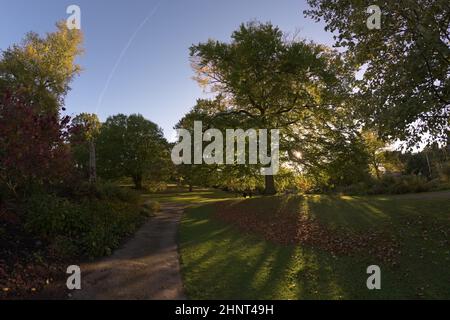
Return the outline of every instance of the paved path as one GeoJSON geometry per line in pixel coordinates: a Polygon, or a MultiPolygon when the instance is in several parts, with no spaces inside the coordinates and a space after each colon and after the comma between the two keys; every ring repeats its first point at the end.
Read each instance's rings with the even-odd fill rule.
{"type": "Polygon", "coordinates": [[[178,226],[183,210],[183,206],[167,205],[162,207],[162,211],[154,218],[150,219],[125,245],[111,256],[100,261],[87,264],[81,266],[82,274],[82,289],[74,294],[74,299],[94,299],[111,300],[115,299],[134,300],[162,300],[169,299],[180,300],[185,299],[180,272],[179,258],[176,238],[178,226]]]}

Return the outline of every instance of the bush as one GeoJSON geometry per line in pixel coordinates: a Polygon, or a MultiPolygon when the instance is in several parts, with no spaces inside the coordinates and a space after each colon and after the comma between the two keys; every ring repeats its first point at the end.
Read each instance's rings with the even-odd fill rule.
{"type": "Polygon", "coordinates": [[[410,175],[408,176],[403,176],[397,179],[396,183],[391,187],[391,193],[396,194],[413,193],[417,193],[429,191],[430,188],[427,184],[427,179],[423,177],[416,175],[410,175]]]}
{"type": "Polygon", "coordinates": [[[401,176],[385,175],[379,180],[374,182],[372,186],[368,191],[369,194],[396,194],[417,193],[430,191],[432,188],[432,184],[429,183],[425,177],[417,175],[407,175],[401,176]]]}
{"type": "Polygon", "coordinates": [[[385,175],[380,180],[376,180],[366,183],[362,182],[345,187],[339,188],[337,189],[342,193],[352,195],[363,195],[370,194],[368,195],[387,194],[399,194],[414,193],[427,192],[436,189],[436,182],[432,181],[428,182],[426,178],[421,176],[415,175],[396,176],[392,175],[385,175]]]}
{"type": "Polygon", "coordinates": [[[37,194],[30,197],[25,203],[26,221],[25,227],[27,231],[50,243],[52,247],[60,254],[66,256],[73,256],[77,255],[95,257],[110,254],[119,244],[122,238],[133,233],[143,221],[139,206],[135,204],[124,202],[119,200],[87,198],[79,202],[75,202],[49,194],[37,194]]]}
{"type": "Polygon", "coordinates": [[[446,162],[448,163],[443,164],[441,168],[439,170],[439,175],[440,179],[444,182],[450,182],[450,163],[446,162]]]}
{"type": "Polygon", "coordinates": [[[25,226],[26,230],[36,235],[44,240],[53,240],[60,235],[71,237],[79,234],[88,228],[88,220],[84,211],[77,205],[66,199],[47,194],[35,194],[26,200],[25,206],[26,216],[26,221],[25,226]]]}
{"type": "Polygon", "coordinates": [[[70,237],[61,235],[57,235],[55,239],[51,244],[51,250],[58,256],[64,258],[68,258],[80,255],[81,254],[81,250],[77,243],[73,241],[70,237]]]}
{"type": "Polygon", "coordinates": [[[84,183],[79,183],[73,188],[72,192],[66,192],[63,196],[67,195],[72,198],[81,199],[88,198],[92,199],[95,198],[101,200],[109,200],[116,201],[118,200],[133,204],[138,204],[140,201],[140,193],[130,188],[117,186],[117,185],[112,183],[106,182],[99,182],[93,185],[93,184],[86,182],[82,182],[84,183]]]}
{"type": "Polygon", "coordinates": [[[140,198],[140,194],[136,191],[129,188],[121,187],[111,183],[106,183],[100,184],[100,183],[96,185],[96,189],[97,195],[100,199],[119,200],[129,203],[135,204],[139,203],[140,198]]]}
{"type": "Polygon", "coordinates": [[[148,216],[146,217],[151,217],[153,216],[161,210],[161,207],[159,202],[153,201],[149,201],[143,205],[142,211],[143,215],[148,216]]]}
{"type": "Polygon", "coordinates": [[[161,192],[167,190],[167,183],[161,182],[149,182],[145,184],[144,189],[146,192],[153,193],[161,192]]]}
{"type": "Polygon", "coordinates": [[[337,191],[344,194],[351,195],[365,195],[369,193],[369,188],[367,184],[363,182],[358,182],[360,183],[353,184],[349,186],[337,188],[337,191]]]}

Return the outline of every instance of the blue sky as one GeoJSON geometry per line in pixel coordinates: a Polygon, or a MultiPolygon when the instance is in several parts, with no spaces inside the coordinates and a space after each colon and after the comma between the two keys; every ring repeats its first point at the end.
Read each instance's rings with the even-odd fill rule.
{"type": "Polygon", "coordinates": [[[174,135],[173,127],[181,117],[193,107],[197,98],[206,96],[192,78],[193,74],[189,61],[189,48],[192,44],[205,41],[210,38],[228,41],[232,32],[243,22],[253,20],[270,21],[286,32],[300,31],[300,36],[324,44],[333,45],[332,34],[324,32],[324,26],[304,17],[303,10],[307,8],[306,0],[231,0],[225,1],[209,0],[0,0],[0,49],[5,49],[12,44],[20,41],[26,32],[31,30],[42,34],[54,30],[55,21],[67,19],[66,8],[73,4],[80,6],[82,15],[82,29],[85,39],[84,43],[85,53],[78,61],[85,70],[72,84],[72,90],[65,101],[68,112],[73,115],[83,112],[97,112],[102,121],[108,116],[119,113],[140,113],[162,127],[167,138],[172,139],[174,135]]]}

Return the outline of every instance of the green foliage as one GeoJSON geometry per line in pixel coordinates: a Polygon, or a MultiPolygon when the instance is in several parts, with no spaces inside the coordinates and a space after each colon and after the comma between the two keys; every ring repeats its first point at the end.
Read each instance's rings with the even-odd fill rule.
{"type": "Polygon", "coordinates": [[[439,171],[439,174],[442,181],[446,182],[450,182],[450,162],[448,162],[443,164],[439,171]]]}
{"type": "Polygon", "coordinates": [[[57,31],[53,33],[48,33],[44,38],[33,32],[28,33],[21,45],[15,45],[2,52],[0,63],[0,98],[7,91],[19,92],[45,112],[58,112],[64,101],[65,96],[70,89],[69,85],[75,75],[80,74],[81,68],[73,62],[82,52],[81,45],[83,36],[79,30],[69,30],[64,22],[59,22],[57,26],[57,31]]]}
{"type": "Polygon", "coordinates": [[[112,183],[97,183],[95,186],[95,192],[96,196],[100,199],[107,200],[118,200],[132,204],[138,204],[140,200],[140,195],[137,191],[127,188],[123,187],[119,187],[112,183]]]}
{"type": "Polygon", "coordinates": [[[430,178],[431,174],[430,168],[428,164],[427,156],[425,153],[421,152],[422,153],[409,154],[405,154],[403,158],[404,158],[405,164],[405,173],[410,174],[420,174],[430,178]]]}
{"type": "Polygon", "coordinates": [[[156,213],[160,212],[161,208],[161,206],[159,202],[155,201],[147,201],[143,206],[142,212],[145,216],[150,217],[154,216],[156,213]]]}
{"type": "Polygon", "coordinates": [[[114,192],[111,187],[104,187],[98,192],[99,198],[85,198],[78,202],[44,193],[35,194],[25,201],[24,207],[26,222],[25,226],[27,231],[42,239],[47,240],[59,254],[66,256],[74,256],[78,255],[94,257],[110,254],[119,244],[122,238],[133,233],[143,220],[139,206],[132,202],[136,202],[118,187],[114,192]]]}
{"type": "Polygon", "coordinates": [[[334,191],[336,191],[342,194],[351,195],[368,195],[391,194],[400,194],[419,193],[431,191],[435,191],[444,189],[441,183],[435,180],[433,181],[428,181],[425,177],[416,175],[405,175],[399,176],[389,175],[385,175],[378,179],[368,180],[364,182],[359,182],[343,187],[339,187],[334,191]]]}
{"type": "Polygon", "coordinates": [[[339,187],[347,186],[370,179],[369,168],[369,160],[370,156],[364,140],[360,135],[356,127],[349,124],[343,116],[336,116],[332,123],[320,122],[309,122],[309,129],[296,135],[294,130],[289,134],[292,136],[291,149],[293,162],[304,168],[303,172],[313,182],[315,191],[329,191],[339,187]]]}
{"type": "MultiPolygon", "coordinates": [[[[269,23],[252,22],[242,25],[232,35],[230,44],[212,40],[191,47],[191,56],[198,83],[218,93],[220,99],[205,104],[206,115],[215,118],[227,119],[229,129],[236,119],[240,128],[280,129],[282,136],[286,135],[290,138],[282,141],[280,148],[282,154],[292,149],[292,140],[296,135],[292,128],[304,128],[311,122],[326,122],[341,107],[350,90],[352,71],[344,62],[340,54],[324,46],[301,40],[287,38],[280,29],[269,23]]],[[[272,188],[273,177],[268,176],[266,182],[266,194],[272,194],[276,191],[272,188]]],[[[302,144],[296,144],[300,150],[302,144]]]]}
{"type": "Polygon", "coordinates": [[[380,168],[386,161],[384,149],[386,148],[386,143],[380,139],[376,133],[372,131],[362,131],[362,137],[365,148],[367,152],[368,161],[369,167],[370,165],[371,174],[379,179],[381,176],[380,168]]]}
{"type": "Polygon", "coordinates": [[[332,0],[307,0],[312,8],[304,13],[316,20],[325,20],[327,30],[336,33],[337,46],[347,48],[348,59],[358,67],[364,66],[366,70],[363,78],[358,84],[358,99],[361,113],[369,123],[373,124],[384,138],[396,138],[409,141],[411,146],[428,137],[423,133],[429,133],[430,140],[447,138],[450,96],[450,48],[449,44],[450,32],[448,18],[450,11],[448,0],[433,0],[427,1],[419,0],[401,1],[381,0],[373,3],[353,0],[338,4],[332,0]],[[371,30],[365,25],[370,15],[365,12],[370,4],[377,4],[382,10],[381,30],[371,30]]]}
{"type": "Polygon", "coordinates": [[[144,186],[144,190],[147,192],[153,193],[156,192],[161,192],[166,190],[167,188],[167,183],[164,181],[147,181],[144,186]]]}
{"type": "Polygon", "coordinates": [[[82,35],[79,30],[68,30],[64,22],[57,23],[57,31],[42,37],[35,33],[29,33],[20,45],[14,45],[1,52],[0,63],[0,188],[16,199],[20,199],[25,194],[29,194],[33,188],[61,183],[72,174],[72,163],[67,142],[70,117],[61,117],[60,112],[71,81],[80,71],[80,67],[73,62],[81,52],[82,35]]]}
{"type": "Polygon", "coordinates": [[[302,192],[306,191],[304,185],[301,185],[304,181],[301,175],[291,169],[284,168],[280,168],[280,172],[275,178],[276,187],[279,192],[290,192],[294,193],[302,191],[302,192]]]}
{"type": "Polygon", "coordinates": [[[91,152],[93,157],[95,154],[95,143],[100,131],[101,123],[96,114],[81,113],[72,119],[72,128],[70,137],[71,149],[77,169],[82,172],[85,177],[90,177],[90,160],[91,152]]]}
{"type": "Polygon", "coordinates": [[[97,142],[98,166],[100,176],[110,179],[114,179],[126,176],[132,178],[137,189],[142,189],[147,182],[159,182],[165,180],[169,174],[170,160],[169,146],[163,135],[162,131],[157,125],[140,115],[136,115],[126,116],[121,114],[109,118],[102,126],[97,142]]]}
{"type": "Polygon", "coordinates": [[[75,128],[79,129],[74,135],[73,139],[82,141],[82,142],[95,140],[98,136],[100,132],[101,126],[100,120],[96,114],[82,113],[72,118],[72,124],[75,128]]]}
{"type": "Polygon", "coordinates": [[[404,176],[394,179],[394,183],[389,185],[390,193],[397,194],[412,193],[416,193],[429,191],[429,187],[427,184],[427,179],[423,177],[415,175],[411,175],[409,176],[404,176]]]}
{"type": "Polygon", "coordinates": [[[41,193],[43,194],[35,194],[26,200],[25,208],[26,214],[26,229],[30,232],[38,236],[43,239],[49,240],[54,239],[59,235],[64,235],[70,237],[77,235],[87,228],[87,212],[82,211],[80,206],[66,199],[52,195],[41,193]]]}

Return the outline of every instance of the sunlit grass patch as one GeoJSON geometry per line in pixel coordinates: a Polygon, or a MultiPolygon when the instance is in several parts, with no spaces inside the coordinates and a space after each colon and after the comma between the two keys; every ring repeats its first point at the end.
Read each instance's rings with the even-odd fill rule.
{"type": "MultiPolygon", "coordinates": [[[[212,203],[187,210],[182,222],[179,238],[184,283],[189,297],[195,299],[389,299],[450,298],[450,254],[449,250],[450,218],[450,202],[441,194],[429,194],[425,196],[413,197],[356,197],[320,196],[270,197],[250,200],[232,199],[226,203],[242,210],[243,215],[255,212],[265,218],[277,215],[310,215],[335,232],[345,231],[360,232],[382,231],[391,234],[398,242],[399,255],[395,265],[383,261],[363,251],[348,255],[335,254],[311,245],[279,245],[271,241],[266,241],[259,233],[244,232],[230,223],[225,223],[214,218],[219,204],[212,203]],[[380,265],[382,272],[382,291],[369,291],[366,286],[366,268],[373,264],[380,265]]],[[[372,246],[379,246],[382,251],[384,244],[375,240],[372,246]]]]}

